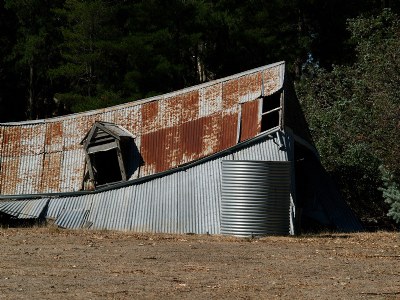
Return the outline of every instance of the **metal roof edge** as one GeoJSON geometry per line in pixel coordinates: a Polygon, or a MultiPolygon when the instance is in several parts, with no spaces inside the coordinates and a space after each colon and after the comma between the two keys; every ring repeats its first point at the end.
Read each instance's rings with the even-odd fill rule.
{"type": "Polygon", "coordinates": [[[65,197],[78,196],[83,195],[94,194],[117,189],[145,182],[172,174],[176,172],[184,171],[190,168],[217,158],[231,153],[237,150],[256,143],[266,139],[276,132],[285,132],[279,127],[275,127],[258,135],[255,137],[239,143],[232,147],[197,160],[178,167],[154,174],[136,179],[109,185],[92,191],[81,191],[57,193],[28,194],[10,195],[0,195],[0,200],[10,200],[33,199],[42,198],[65,197]]]}
{"type": "MultiPolygon", "coordinates": [[[[83,112],[75,113],[62,116],[49,118],[45,119],[31,120],[15,122],[11,122],[1,123],[0,121],[0,126],[32,125],[43,124],[62,120],[70,118],[77,116],[81,116],[90,115],[98,113],[103,113],[112,110],[122,108],[133,105],[134,106],[167,98],[175,96],[181,94],[189,92],[209,86],[227,81],[251,74],[259,71],[271,68],[281,65],[285,65],[285,61],[281,61],[275,63],[266,65],[256,68],[211,81],[188,87],[175,91],[143,99],[136,100],[117,105],[99,109],[91,110],[83,112]]],[[[281,72],[285,72],[284,70],[281,72]]]]}

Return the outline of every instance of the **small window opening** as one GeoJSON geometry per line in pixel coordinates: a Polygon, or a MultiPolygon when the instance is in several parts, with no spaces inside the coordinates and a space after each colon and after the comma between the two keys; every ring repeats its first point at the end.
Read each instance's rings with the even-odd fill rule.
{"type": "Polygon", "coordinates": [[[282,92],[278,92],[271,95],[262,98],[262,106],[261,129],[262,132],[276,127],[280,126],[281,113],[282,109],[281,100],[282,92]]]}
{"type": "Polygon", "coordinates": [[[90,154],[90,160],[91,160],[94,178],[97,185],[103,185],[112,182],[118,182],[122,180],[122,177],[117,154],[117,149],[112,149],[108,151],[103,151],[90,154]]]}

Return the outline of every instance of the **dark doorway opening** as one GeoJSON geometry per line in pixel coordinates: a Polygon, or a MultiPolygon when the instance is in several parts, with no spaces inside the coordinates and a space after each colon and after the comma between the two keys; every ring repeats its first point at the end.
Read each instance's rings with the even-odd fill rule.
{"type": "Polygon", "coordinates": [[[118,159],[117,150],[116,148],[106,151],[97,152],[90,155],[94,173],[95,181],[97,185],[101,185],[109,183],[122,181],[122,177],[118,159]]]}

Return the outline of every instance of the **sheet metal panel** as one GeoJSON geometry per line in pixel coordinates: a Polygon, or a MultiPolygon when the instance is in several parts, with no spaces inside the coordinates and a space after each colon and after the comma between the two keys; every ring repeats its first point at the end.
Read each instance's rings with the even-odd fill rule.
{"type": "Polygon", "coordinates": [[[43,198],[41,199],[34,199],[24,200],[0,202],[0,212],[2,212],[17,218],[21,219],[38,218],[43,212],[48,203],[49,199],[47,198],[43,198]]]}
{"type": "Polygon", "coordinates": [[[34,155],[32,156],[21,156],[19,162],[19,169],[17,175],[18,177],[16,186],[16,190],[17,194],[21,194],[28,193],[32,194],[40,192],[41,188],[41,177],[43,162],[43,155],[34,155]]]}
{"type": "Polygon", "coordinates": [[[3,135],[4,127],[0,126],[0,193],[1,195],[2,179],[3,175],[2,171],[2,167],[3,147],[3,135]]]}
{"type": "Polygon", "coordinates": [[[271,68],[267,68],[262,71],[263,84],[264,88],[264,95],[270,95],[276,92],[280,89],[282,88],[284,80],[285,72],[285,66],[283,65],[278,65],[271,68]]]}
{"type": "Polygon", "coordinates": [[[41,198],[43,199],[31,200],[27,200],[26,204],[20,212],[18,216],[19,219],[38,218],[41,216],[45,209],[48,204],[49,200],[48,198],[41,198]]]}
{"type": "Polygon", "coordinates": [[[262,76],[262,72],[255,72],[238,78],[238,83],[239,87],[238,91],[239,95],[239,102],[242,103],[255,100],[261,96],[263,92],[262,76]]]}
{"type": "Polygon", "coordinates": [[[260,103],[261,99],[255,99],[257,100],[250,101],[242,104],[241,107],[240,133],[240,141],[244,141],[253,137],[260,133],[261,127],[261,120],[260,103]]]}
{"type": "Polygon", "coordinates": [[[46,218],[53,219],[55,219],[59,217],[61,213],[64,209],[65,205],[65,202],[69,199],[67,198],[52,198],[49,202],[47,211],[46,216],[46,218]]]}
{"type": "Polygon", "coordinates": [[[1,193],[4,194],[15,194],[16,192],[16,186],[19,180],[20,156],[16,156],[14,157],[4,156],[1,161],[2,169],[1,167],[2,177],[2,182],[3,184],[1,188],[1,193]]]}
{"type": "Polygon", "coordinates": [[[57,219],[55,223],[58,226],[62,228],[75,229],[79,229],[83,227],[84,227],[85,222],[89,213],[89,211],[88,210],[80,209],[76,209],[72,210],[64,210],[61,214],[57,219]]]}
{"type": "MultiPolygon", "coordinates": [[[[14,217],[18,217],[20,213],[23,209],[27,203],[28,201],[20,200],[22,201],[16,201],[0,202],[0,211],[6,214],[10,215],[14,217]]],[[[33,200],[32,200],[30,201],[35,201],[33,200]]]]}
{"type": "Polygon", "coordinates": [[[286,135],[278,132],[271,134],[270,138],[263,142],[240,150],[234,153],[235,160],[252,160],[275,161],[288,161],[288,153],[287,151],[291,148],[284,146],[289,143],[290,138],[286,135]]]}
{"type": "Polygon", "coordinates": [[[82,185],[84,174],[85,159],[84,150],[80,148],[74,150],[64,151],[63,156],[61,174],[60,178],[61,182],[60,186],[61,192],[78,191],[82,189],[82,185]]]}
{"type": "Polygon", "coordinates": [[[61,179],[60,179],[62,167],[63,157],[63,152],[53,152],[44,154],[42,170],[41,185],[40,192],[47,193],[55,193],[60,191],[61,179]]]}
{"type": "Polygon", "coordinates": [[[199,97],[200,95],[199,104],[199,116],[201,117],[208,116],[215,113],[222,111],[222,83],[216,83],[216,84],[204,87],[199,90],[199,97]]]}

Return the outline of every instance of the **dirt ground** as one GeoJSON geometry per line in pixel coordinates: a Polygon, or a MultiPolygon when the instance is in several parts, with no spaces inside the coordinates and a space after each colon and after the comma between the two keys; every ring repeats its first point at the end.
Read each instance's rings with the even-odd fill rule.
{"type": "Polygon", "coordinates": [[[0,229],[0,299],[154,299],[356,299],[400,299],[400,234],[392,232],[345,234],[325,234],[296,237],[268,237],[254,240],[229,237],[193,235],[139,234],[114,232],[70,231],[52,228],[33,228],[27,229],[0,229]]]}

